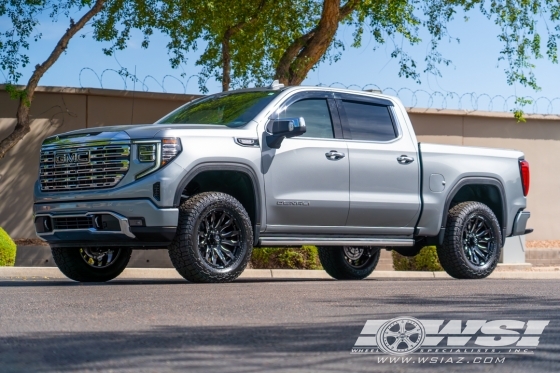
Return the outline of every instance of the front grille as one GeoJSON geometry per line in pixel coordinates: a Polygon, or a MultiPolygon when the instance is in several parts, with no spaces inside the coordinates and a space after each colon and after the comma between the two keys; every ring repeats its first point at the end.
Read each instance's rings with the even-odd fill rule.
{"type": "Polygon", "coordinates": [[[60,230],[81,229],[85,229],[94,228],[93,217],[61,217],[59,218],[53,218],[53,226],[54,230],[60,230]]]}
{"type": "Polygon", "coordinates": [[[97,189],[115,187],[126,174],[129,168],[130,156],[130,143],[120,143],[71,147],[61,148],[45,147],[41,149],[40,175],[41,190],[54,192],[59,191],[97,189]]]}

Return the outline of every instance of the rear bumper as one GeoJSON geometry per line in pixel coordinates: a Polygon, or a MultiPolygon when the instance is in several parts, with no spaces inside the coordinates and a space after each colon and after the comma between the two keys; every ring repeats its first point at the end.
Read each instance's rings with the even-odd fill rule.
{"type": "Polygon", "coordinates": [[[528,211],[519,211],[515,218],[511,236],[514,236],[527,234],[532,232],[532,229],[527,229],[527,224],[528,220],[530,217],[530,212],[528,211]]]}
{"type": "Polygon", "coordinates": [[[94,246],[128,246],[137,247],[152,246],[159,247],[168,245],[175,235],[178,218],[178,208],[159,208],[147,199],[131,200],[88,201],[72,202],[40,203],[34,205],[34,217],[37,236],[46,241],[53,247],[94,246]],[[63,227],[57,222],[65,221],[63,227]],[[137,224],[131,224],[131,220],[137,224]]]}

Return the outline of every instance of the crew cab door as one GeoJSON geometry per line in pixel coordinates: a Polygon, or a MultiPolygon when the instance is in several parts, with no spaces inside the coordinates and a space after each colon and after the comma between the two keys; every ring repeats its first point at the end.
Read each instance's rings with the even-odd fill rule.
{"type": "Polygon", "coordinates": [[[270,149],[263,140],[263,150],[262,165],[264,174],[267,214],[266,232],[293,233],[334,233],[344,231],[349,208],[349,171],[348,150],[342,134],[340,121],[332,93],[308,92],[296,94],[287,99],[273,116],[273,119],[291,118],[304,118],[307,132],[297,137],[284,139],[279,149],[270,149]]]}
{"type": "Polygon", "coordinates": [[[347,227],[360,227],[370,234],[412,234],[420,209],[420,161],[418,157],[417,145],[408,133],[404,133],[396,119],[391,101],[364,96],[347,94],[338,94],[337,102],[347,143],[350,162],[350,209],[347,223],[347,227]]]}

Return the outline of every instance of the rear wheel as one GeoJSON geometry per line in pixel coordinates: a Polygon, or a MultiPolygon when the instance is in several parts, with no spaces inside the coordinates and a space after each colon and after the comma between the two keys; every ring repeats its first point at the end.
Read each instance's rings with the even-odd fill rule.
{"type": "Polygon", "coordinates": [[[378,263],[380,255],[380,249],[373,247],[355,247],[345,246],[343,247],[318,247],[318,252],[321,263],[327,273],[334,278],[340,280],[357,280],[364,279],[372,273],[378,263]]]}
{"type": "Polygon", "coordinates": [[[131,256],[132,248],[115,248],[111,247],[91,248],[51,248],[54,261],[62,273],[72,280],[83,282],[103,282],[111,280],[120,275],[127,265],[131,256]]]}
{"type": "Polygon", "coordinates": [[[437,248],[438,255],[441,265],[450,276],[460,279],[480,279],[489,276],[496,267],[501,254],[502,238],[499,224],[492,210],[484,204],[470,201],[458,204],[449,211],[445,233],[444,243],[437,248]]]}

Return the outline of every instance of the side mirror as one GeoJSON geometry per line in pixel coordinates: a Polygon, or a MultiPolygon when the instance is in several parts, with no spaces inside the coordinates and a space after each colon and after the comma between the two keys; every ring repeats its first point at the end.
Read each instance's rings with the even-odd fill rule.
{"type": "Polygon", "coordinates": [[[304,118],[300,117],[301,118],[290,118],[270,120],[265,130],[270,134],[266,137],[267,145],[271,148],[279,149],[284,138],[289,138],[299,136],[306,132],[306,127],[305,123],[304,118]]]}

